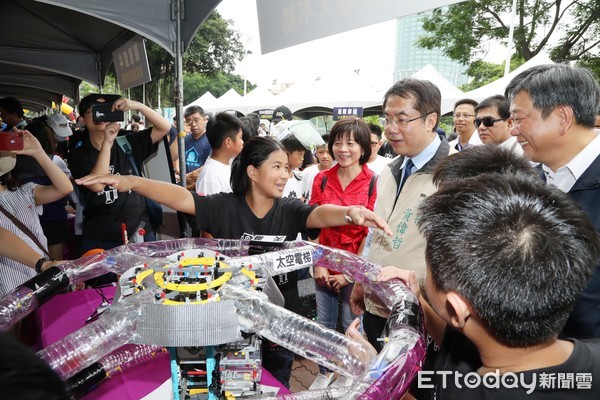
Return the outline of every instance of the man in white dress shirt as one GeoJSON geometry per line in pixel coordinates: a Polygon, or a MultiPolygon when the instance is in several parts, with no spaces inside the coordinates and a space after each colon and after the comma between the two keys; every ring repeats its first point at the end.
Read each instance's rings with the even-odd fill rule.
{"type": "Polygon", "coordinates": [[[456,102],[454,107],[453,118],[455,130],[458,136],[455,140],[450,141],[450,146],[456,150],[460,151],[469,146],[482,144],[477,131],[474,125],[474,119],[476,116],[475,108],[478,104],[474,99],[461,99],[456,102]]]}

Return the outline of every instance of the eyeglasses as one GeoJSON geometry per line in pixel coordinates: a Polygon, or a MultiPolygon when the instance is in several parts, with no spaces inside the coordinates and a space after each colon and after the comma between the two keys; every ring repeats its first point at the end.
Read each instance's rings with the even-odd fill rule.
{"type": "Polygon", "coordinates": [[[474,115],[466,113],[455,113],[457,114],[453,114],[453,116],[455,119],[459,119],[463,118],[464,119],[468,119],[472,117],[474,117],[477,115],[474,115]]]}
{"type": "Polygon", "coordinates": [[[401,118],[394,119],[387,117],[386,116],[383,122],[384,127],[392,126],[396,126],[398,128],[406,128],[409,122],[411,122],[425,117],[431,113],[426,113],[411,119],[407,119],[401,118]]]}
{"type": "Polygon", "coordinates": [[[376,147],[379,143],[380,142],[370,142],[370,144],[372,147],[376,147]]]}
{"type": "Polygon", "coordinates": [[[508,118],[499,118],[493,119],[493,118],[489,116],[487,117],[481,118],[477,118],[474,120],[474,124],[478,129],[482,123],[485,127],[491,127],[496,123],[494,122],[503,121],[507,119],[508,118]]]}
{"type": "Polygon", "coordinates": [[[194,119],[189,119],[185,120],[185,123],[189,124],[193,124],[191,123],[198,125],[205,122],[205,119],[203,118],[192,118],[194,119]]]}

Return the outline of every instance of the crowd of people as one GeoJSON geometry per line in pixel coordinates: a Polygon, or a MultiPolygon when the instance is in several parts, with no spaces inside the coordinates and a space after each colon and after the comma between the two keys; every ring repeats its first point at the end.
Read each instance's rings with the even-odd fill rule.
{"type": "MultiPolygon", "coordinates": [[[[276,108],[268,127],[255,114],[239,118],[225,111],[208,116],[199,105],[185,109],[185,186],[144,178],[143,165],[163,139],[171,149],[174,172],[178,175],[177,129],[154,110],[136,101],[99,94],[86,95],[78,105],[82,130],[73,136],[58,113],[26,122],[17,99],[0,99],[0,111],[5,131],[21,132],[24,149],[0,153],[0,297],[68,255],[65,249],[67,212],[78,213],[82,231],[76,258],[93,249],[111,249],[133,238],[141,224],[145,229],[144,241],[154,241],[161,222],[155,214],[156,202],[189,215],[196,236],[237,239],[261,235],[283,235],[288,240],[304,239],[351,252],[384,267],[377,280],[401,279],[419,296],[430,341],[425,363],[407,398],[542,398],[598,398],[600,387],[591,378],[600,375],[600,308],[600,155],[600,84],[588,69],[560,64],[535,66],[514,77],[504,92],[478,102],[469,98],[456,101],[453,112],[456,139],[450,140],[439,132],[442,93],[432,82],[410,78],[400,80],[386,91],[383,102],[383,127],[352,117],[339,120],[313,147],[288,128],[294,117],[286,106],[276,108]],[[484,377],[491,374],[517,374],[536,388],[518,382],[511,386],[461,385],[458,380],[445,379],[448,373],[484,377]],[[136,116],[124,130],[118,122],[97,122],[91,112],[94,104],[111,103],[113,111],[134,111],[136,116]],[[553,381],[542,381],[540,376],[553,376],[553,381]]],[[[309,271],[315,284],[317,321],[330,329],[338,329],[381,352],[389,311],[375,293],[348,276],[317,265],[309,271]]],[[[267,341],[263,347],[263,365],[288,388],[294,353],[267,341]]],[[[298,280],[304,278],[301,270],[274,277],[289,311],[300,312],[298,280]]],[[[91,285],[116,279],[106,276],[91,285]]],[[[331,372],[320,365],[320,374],[331,372]]]]}

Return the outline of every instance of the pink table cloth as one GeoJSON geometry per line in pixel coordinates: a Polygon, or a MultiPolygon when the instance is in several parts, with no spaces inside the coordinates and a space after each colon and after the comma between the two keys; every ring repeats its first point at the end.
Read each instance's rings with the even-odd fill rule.
{"type": "MultiPolygon", "coordinates": [[[[111,302],[116,288],[112,287],[98,289],[88,289],[57,295],[39,309],[35,315],[40,328],[40,345],[43,349],[84,326],[86,321],[94,312],[103,301],[101,293],[111,302]]],[[[169,359],[168,354],[160,354],[154,359],[132,368],[114,376],[83,397],[84,400],[139,400],[156,389],[170,377],[169,359]]],[[[291,393],[284,387],[267,371],[263,369],[261,383],[266,385],[280,387],[280,394],[291,393]]]]}

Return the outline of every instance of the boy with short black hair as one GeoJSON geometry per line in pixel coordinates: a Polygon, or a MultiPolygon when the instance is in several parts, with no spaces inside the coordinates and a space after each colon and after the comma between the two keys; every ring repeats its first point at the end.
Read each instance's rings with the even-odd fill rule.
{"type": "MultiPolygon", "coordinates": [[[[427,393],[420,392],[418,398],[452,399],[457,398],[539,399],[558,398],[596,399],[600,394],[600,386],[591,381],[593,376],[600,376],[600,346],[575,340],[557,340],[559,335],[578,296],[586,285],[600,256],[600,239],[588,217],[561,191],[527,175],[492,173],[454,181],[426,199],[420,209],[419,227],[427,241],[426,250],[427,270],[424,287],[426,300],[420,296],[428,332],[440,347],[431,371],[421,371],[417,378],[417,387],[427,393]]],[[[386,266],[380,275],[379,280],[403,278],[417,294],[420,290],[413,272],[386,266]]]]}
{"type": "Polygon", "coordinates": [[[299,170],[304,160],[304,156],[306,149],[304,145],[293,135],[289,135],[284,139],[281,142],[285,148],[288,155],[289,171],[289,178],[284,190],[283,197],[295,197],[304,201],[302,194],[302,174],[299,170]]]}
{"type": "Polygon", "coordinates": [[[234,158],[241,152],[244,142],[242,138],[242,130],[243,122],[235,116],[225,112],[221,112],[210,118],[206,127],[206,135],[213,153],[209,156],[201,170],[196,185],[196,193],[207,195],[222,192],[232,193],[230,182],[231,170],[230,161],[234,158]]]}

